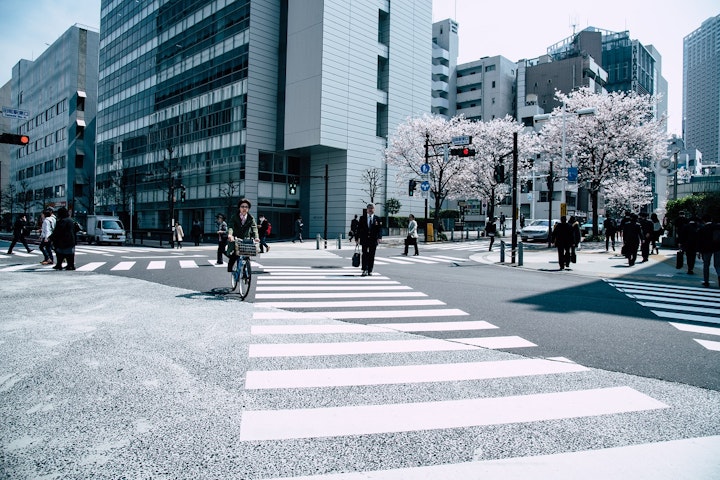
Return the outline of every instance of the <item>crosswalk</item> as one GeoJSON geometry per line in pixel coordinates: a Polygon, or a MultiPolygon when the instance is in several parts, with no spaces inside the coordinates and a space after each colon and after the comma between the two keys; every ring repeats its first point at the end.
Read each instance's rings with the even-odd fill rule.
{"type": "MultiPolygon", "coordinates": [[[[269,442],[291,448],[303,441],[333,441],[358,448],[357,436],[377,435],[379,440],[362,443],[392,445],[394,435],[408,435],[428,449],[436,436],[457,430],[481,435],[487,430],[492,437],[495,428],[592,418],[599,422],[615,416],[642,415],[670,408],[668,404],[626,384],[591,385],[592,370],[563,357],[541,358],[513,355],[512,352],[529,352],[537,345],[525,339],[504,333],[496,326],[380,274],[361,278],[355,268],[319,269],[300,267],[266,267],[266,275],[258,277],[248,356],[250,365],[244,382],[249,402],[241,417],[239,440],[243,442],[269,442]],[[493,382],[502,382],[504,395],[498,395],[493,382]]],[[[481,478],[468,473],[469,464],[456,464],[439,476],[412,467],[383,471],[301,477],[311,479],[481,478]]]]}
{"type": "Polygon", "coordinates": [[[652,313],[661,318],[670,320],[669,324],[680,331],[690,333],[703,338],[694,338],[693,340],[708,350],[720,351],[720,327],[698,325],[694,322],[720,325],[720,291],[703,288],[634,281],[614,280],[604,280],[634,300],[640,305],[650,309],[652,313]]]}

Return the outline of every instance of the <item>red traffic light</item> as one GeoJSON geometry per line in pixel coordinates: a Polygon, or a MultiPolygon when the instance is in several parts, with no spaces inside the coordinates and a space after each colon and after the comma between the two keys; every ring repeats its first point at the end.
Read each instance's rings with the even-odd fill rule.
{"type": "Polygon", "coordinates": [[[7,144],[22,145],[26,145],[30,142],[29,136],[25,135],[20,135],[4,133],[0,135],[0,143],[7,144]]]}
{"type": "Polygon", "coordinates": [[[450,150],[450,154],[455,156],[462,157],[467,157],[474,156],[476,153],[475,149],[468,147],[461,147],[459,148],[453,148],[450,150]]]}

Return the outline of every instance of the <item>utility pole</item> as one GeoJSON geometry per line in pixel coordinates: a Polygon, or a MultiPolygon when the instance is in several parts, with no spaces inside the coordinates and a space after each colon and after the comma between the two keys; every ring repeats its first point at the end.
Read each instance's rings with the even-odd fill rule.
{"type": "Polygon", "coordinates": [[[513,132],[513,166],[512,189],[512,206],[513,210],[512,215],[512,222],[511,233],[512,237],[511,246],[511,263],[514,264],[516,259],[517,241],[517,219],[518,215],[517,211],[518,207],[517,188],[518,174],[517,176],[518,160],[518,132],[513,132]]]}

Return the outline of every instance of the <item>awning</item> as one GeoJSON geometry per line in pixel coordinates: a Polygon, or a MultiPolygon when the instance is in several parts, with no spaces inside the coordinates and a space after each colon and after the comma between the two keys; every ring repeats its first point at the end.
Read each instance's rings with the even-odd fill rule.
{"type": "Polygon", "coordinates": [[[86,127],[86,124],[84,120],[82,119],[76,119],[76,122],[78,126],[82,127],[86,127]]]}
{"type": "Polygon", "coordinates": [[[86,98],[86,96],[87,96],[85,91],[77,91],[78,98],[79,97],[86,98]]]}

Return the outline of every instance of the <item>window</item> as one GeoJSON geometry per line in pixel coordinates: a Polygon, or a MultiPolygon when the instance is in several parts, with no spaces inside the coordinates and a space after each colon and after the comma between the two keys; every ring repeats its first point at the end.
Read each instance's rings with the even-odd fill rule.
{"type": "Polygon", "coordinates": [[[77,154],[75,160],[75,168],[80,169],[82,169],[84,165],[84,155],[82,154],[77,154]]]}
{"type": "Polygon", "coordinates": [[[489,65],[485,67],[485,72],[495,71],[495,65],[489,65]]]}
{"type": "Polygon", "coordinates": [[[492,85],[491,88],[496,88],[496,81],[492,81],[492,85]]]}
{"type": "Polygon", "coordinates": [[[55,187],[55,197],[64,197],[65,195],[65,185],[59,185],[55,187]]]}
{"type": "Polygon", "coordinates": [[[53,170],[54,163],[51,159],[50,161],[46,161],[44,164],[44,172],[47,173],[52,172],[53,170]]]}
{"type": "Polygon", "coordinates": [[[62,156],[55,159],[55,168],[56,170],[66,168],[66,156],[62,156]]]}

